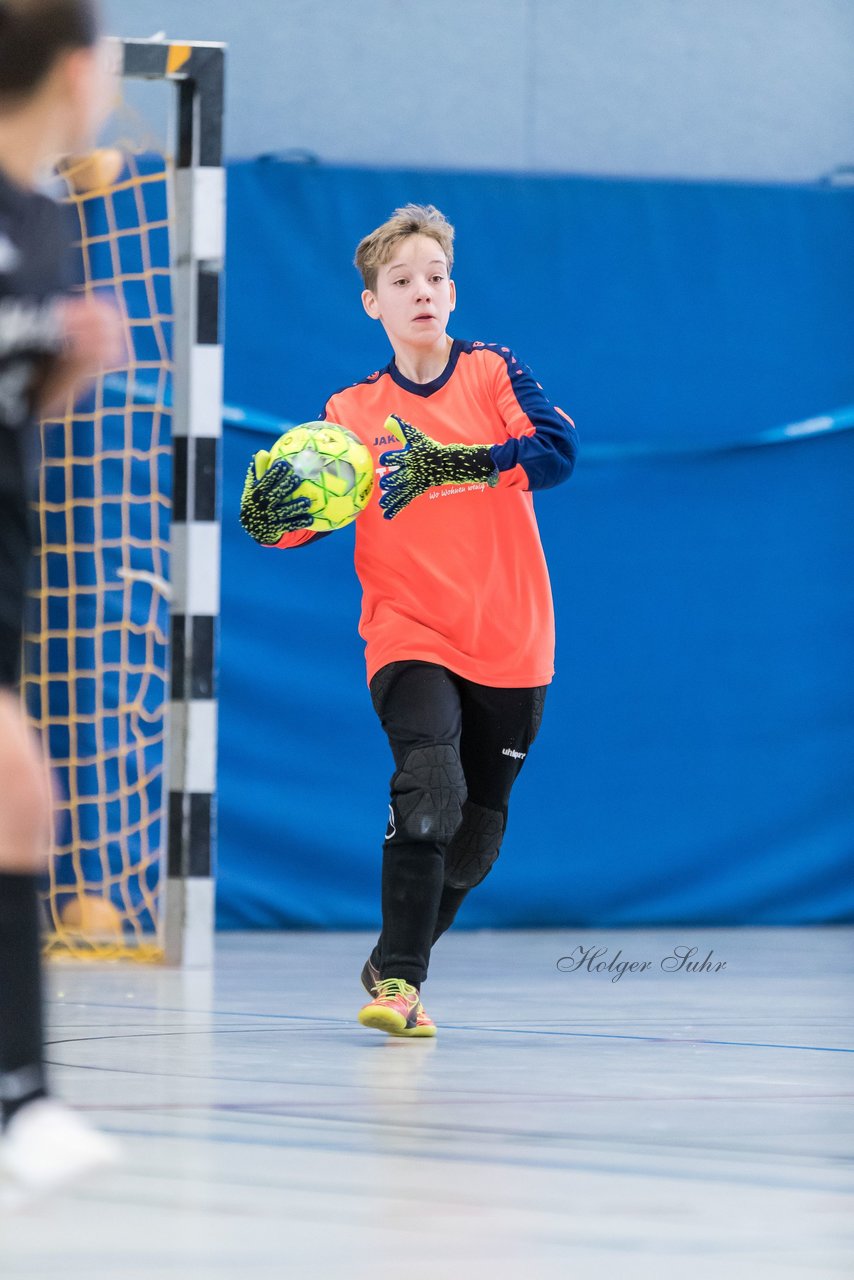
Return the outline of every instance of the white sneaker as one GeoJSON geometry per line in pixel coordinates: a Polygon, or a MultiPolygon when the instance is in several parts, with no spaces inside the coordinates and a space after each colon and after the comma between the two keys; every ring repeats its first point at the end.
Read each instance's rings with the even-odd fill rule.
{"type": "Polygon", "coordinates": [[[117,1164],[120,1159],[120,1149],[113,1139],[99,1132],[78,1114],[63,1104],[50,1098],[41,1098],[27,1104],[13,1116],[0,1140],[0,1170],[11,1176],[21,1188],[34,1193],[49,1192],[90,1172],[117,1164]]]}

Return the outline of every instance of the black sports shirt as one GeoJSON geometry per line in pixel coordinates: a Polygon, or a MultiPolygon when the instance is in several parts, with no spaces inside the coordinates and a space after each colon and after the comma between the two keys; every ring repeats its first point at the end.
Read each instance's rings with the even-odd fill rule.
{"type": "Polygon", "coordinates": [[[39,385],[62,343],[55,303],[67,288],[69,239],[63,209],[47,197],[18,187],[0,170],[0,686],[12,684],[16,680],[23,609],[30,558],[34,540],[29,508],[37,462],[34,416],[39,385]]]}

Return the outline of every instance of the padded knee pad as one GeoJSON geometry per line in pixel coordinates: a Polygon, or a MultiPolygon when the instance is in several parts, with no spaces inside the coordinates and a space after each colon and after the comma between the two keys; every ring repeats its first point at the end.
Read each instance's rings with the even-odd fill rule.
{"type": "Polygon", "coordinates": [[[462,821],[462,807],[467,795],[467,789],[460,759],[453,745],[444,742],[412,749],[407,756],[400,770],[393,776],[391,785],[393,805],[403,830],[410,838],[447,844],[462,821]]]}
{"type": "Polygon", "coordinates": [[[470,888],[480,883],[489,872],[498,855],[504,832],[504,816],[501,812],[480,806],[467,799],[463,807],[462,823],[446,850],[444,881],[452,888],[470,888]]]}

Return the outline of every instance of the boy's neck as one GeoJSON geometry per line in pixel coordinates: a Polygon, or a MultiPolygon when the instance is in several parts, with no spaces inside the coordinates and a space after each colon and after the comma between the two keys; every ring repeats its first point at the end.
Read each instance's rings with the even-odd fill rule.
{"type": "Polygon", "coordinates": [[[426,384],[433,381],[442,374],[447,365],[452,345],[452,339],[445,333],[433,347],[427,349],[406,347],[394,348],[394,359],[397,370],[405,379],[418,384],[426,384]]]}

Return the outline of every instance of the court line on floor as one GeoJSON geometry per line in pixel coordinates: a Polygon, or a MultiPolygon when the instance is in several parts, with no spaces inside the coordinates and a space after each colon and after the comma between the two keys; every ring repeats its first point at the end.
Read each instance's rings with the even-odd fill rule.
{"type": "MultiPolygon", "coordinates": [[[[258,1121],[263,1123],[292,1120],[320,1125],[337,1125],[350,1132],[365,1128],[393,1133],[408,1131],[432,1137],[459,1136],[504,1140],[515,1145],[520,1143],[543,1144],[558,1142],[573,1144],[626,1145],[639,1151],[682,1156],[731,1159],[735,1156],[758,1160],[797,1159],[850,1168],[851,1162],[847,1153],[759,1148],[729,1140],[723,1146],[694,1138],[684,1141],[661,1134],[643,1135],[637,1131],[627,1134],[592,1133],[585,1130],[499,1127],[495,1124],[460,1121],[458,1117],[416,1119],[408,1101],[392,1098],[388,1104],[392,1109],[410,1109],[408,1118],[374,1114],[377,1099],[353,1101],[344,1097],[330,1104],[342,1114],[320,1114],[323,1103],[290,1103],[280,1106],[260,1101],[242,1107],[213,1103],[206,1108],[224,1122],[258,1121]]],[[[149,1111],[169,1110],[155,1102],[147,1105],[149,1111]]],[[[114,1109],[109,1105],[87,1108],[97,1111],[114,1109]]],[[[132,1109],[139,1112],[147,1109],[141,1104],[132,1109]]],[[[199,1118],[190,1116],[186,1119],[191,1123],[199,1118]]]]}
{"type": "MultiPolygon", "coordinates": [[[[336,1081],[273,1079],[267,1077],[251,1078],[244,1075],[227,1075],[170,1070],[157,1072],[151,1068],[134,1068],[113,1063],[71,1062],[50,1057],[46,1059],[47,1065],[65,1070],[97,1072],[120,1076],[141,1076],[153,1081],[174,1080],[192,1080],[213,1083],[236,1083],[254,1088],[271,1085],[279,1087],[341,1089],[336,1081]]],[[[726,1095],[656,1096],[543,1094],[527,1095],[520,1093],[491,1091],[488,1096],[498,1104],[510,1100],[522,1102],[581,1102],[585,1101],[690,1102],[698,1101],[745,1102],[811,1101],[845,1100],[854,1097],[848,1093],[804,1093],[777,1095],[726,1095]]],[[[418,1080],[413,1080],[409,1085],[419,1090],[419,1105],[430,1100],[423,1095],[431,1093],[441,1094],[441,1101],[449,1103],[459,1101],[470,1106],[472,1097],[483,1101],[485,1094],[465,1094],[461,1099],[453,1096],[464,1092],[459,1089],[431,1088],[418,1080]]],[[[389,1042],[362,1040],[358,1050],[383,1051],[389,1042]]],[[[132,1104],[105,1105],[89,1104],[84,1110],[138,1109],[132,1104]]],[[[191,1108],[196,1104],[177,1102],[151,1105],[155,1108],[191,1108]]],[[[358,1087],[368,1090],[384,1086],[380,1084],[367,1083],[358,1087]]],[[[64,1041],[59,1043],[88,1043],[84,1041],[64,1041]]],[[[266,1101],[263,1105],[278,1105],[266,1101]]],[[[332,1105],[343,1105],[337,1100],[332,1105]]]]}
{"type": "MultiPolygon", "coordinates": [[[[576,1162],[507,1156],[491,1157],[480,1152],[459,1153],[431,1151],[422,1147],[380,1152],[387,1159],[424,1159],[454,1164],[467,1164],[609,1174],[633,1177],[725,1183],[761,1188],[797,1190],[820,1194],[851,1194],[850,1182],[838,1186],[812,1185],[797,1181],[739,1176],[735,1170],[728,1174],[715,1174],[708,1171],[696,1172],[682,1168],[657,1171],[646,1165],[639,1167],[576,1162]]],[[[160,1130],[142,1130],[112,1126],[109,1132],[127,1137],[149,1138],[284,1150],[312,1150],[332,1152],[338,1155],[375,1156],[375,1151],[333,1142],[296,1140],[284,1141],[256,1136],[202,1133],[189,1135],[160,1130]]],[[[643,1160],[645,1153],[639,1152],[638,1160],[643,1160]]]]}
{"type": "MultiPolygon", "coordinates": [[[[854,1098],[854,1093],[826,1093],[682,1095],[538,1094],[487,1091],[466,1093],[457,1089],[429,1088],[414,1080],[408,1087],[418,1090],[418,1107],[431,1104],[471,1106],[475,1104],[494,1105],[515,1102],[525,1105],[538,1104],[638,1102],[642,1103],[733,1102],[769,1103],[782,1101],[841,1100],[854,1098]]],[[[364,1099],[339,1098],[301,1102],[292,1098],[218,1102],[188,1102],[182,1101],[145,1103],[119,1102],[88,1104],[82,1110],[113,1111],[222,1111],[249,1112],[253,1110],[270,1111],[284,1107],[340,1107],[350,1105],[364,1105],[364,1099]]],[[[312,1081],[256,1082],[243,1079],[247,1085],[274,1083],[290,1085],[294,1088],[354,1088],[351,1082],[342,1085],[312,1081]]],[[[371,1105],[400,1106],[402,1100],[393,1097],[386,1099],[371,1097],[371,1105]]],[[[379,1082],[355,1087],[354,1091],[386,1088],[379,1082]]],[[[214,1083],[224,1079],[234,1083],[234,1077],[203,1077],[214,1083]]],[[[152,1080],[164,1077],[152,1075],[152,1080]]],[[[70,1064],[53,1064],[66,1067],[70,1064]]]]}
{"type": "MultiPolygon", "coordinates": [[[[542,1028],[526,1029],[469,1023],[444,1022],[440,1024],[442,1030],[472,1031],[512,1035],[539,1036],[566,1038],[603,1039],[677,1045],[704,1045],[728,1047],[742,1047],[850,1054],[854,1053],[854,1048],[762,1042],[751,1042],[706,1038],[688,1038],[636,1035],[632,1034],[551,1030],[542,1028]]],[[[230,1011],[187,1011],[159,1006],[145,1006],[133,1004],[134,1009],[162,1013],[207,1013],[208,1017],[236,1016],[296,1023],[322,1024],[334,1028],[356,1029],[350,1018],[323,1018],[310,1015],[242,1014],[230,1011]]],[[[48,1041],[49,1044],[76,1043],[91,1041],[177,1035],[210,1034],[215,1031],[227,1034],[259,1033],[269,1031],[270,1027],[244,1028],[232,1031],[210,1026],[199,1028],[103,1035],[74,1037],[67,1040],[48,1041]]],[[[125,1008],[129,1006],[115,1004],[101,1005],[83,1002],[84,1007],[125,1008]]]]}

